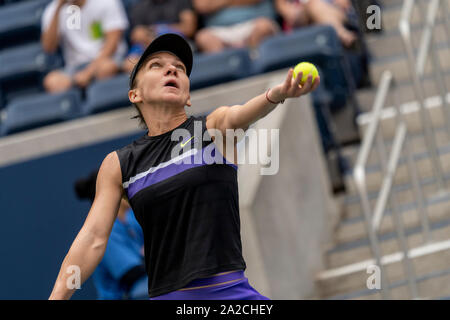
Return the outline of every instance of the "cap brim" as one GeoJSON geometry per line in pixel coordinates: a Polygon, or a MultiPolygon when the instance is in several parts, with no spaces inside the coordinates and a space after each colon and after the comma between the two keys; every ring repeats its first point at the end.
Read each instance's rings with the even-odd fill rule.
{"type": "Polygon", "coordinates": [[[175,34],[171,33],[167,33],[160,36],[153,40],[152,42],[146,49],[135,66],[130,76],[130,89],[135,77],[145,59],[149,56],[157,52],[169,52],[177,56],[184,64],[186,68],[186,72],[189,77],[192,69],[193,61],[193,54],[190,46],[186,40],[182,36],[175,34]]]}

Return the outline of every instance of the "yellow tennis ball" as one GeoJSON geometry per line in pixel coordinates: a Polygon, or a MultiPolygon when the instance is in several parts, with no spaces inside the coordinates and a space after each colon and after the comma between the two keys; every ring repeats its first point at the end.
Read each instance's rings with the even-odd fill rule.
{"type": "Polygon", "coordinates": [[[311,74],[313,78],[312,77],[312,82],[313,84],[315,80],[319,74],[317,69],[312,63],[306,62],[301,62],[295,66],[293,73],[293,77],[296,78],[298,74],[298,73],[303,72],[303,75],[300,84],[303,85],[305,84],[308,78],[308,75],[311,74]]]}

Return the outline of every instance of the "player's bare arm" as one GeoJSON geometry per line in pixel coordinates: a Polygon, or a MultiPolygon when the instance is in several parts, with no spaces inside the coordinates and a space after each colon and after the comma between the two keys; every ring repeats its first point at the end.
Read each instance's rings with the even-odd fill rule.
{"type": "Polygon", "coordinates": [[[60,271],[49,299],[69,299],[73,294],[76,289],[69,289],[67,285],[67,279],[72,275],[66,272],[69,266],[79,266],[81,273],[81,283],[87,280],[100,262],[104,254],[109,236],[116,217],[123,191],[121,184],[121,173],[119,160],[116,151],[108,155],[104,160],[99,170],[96,187],[96,194],[95,199],[83,226],[74,241],[62,264],[60,271]]]}
{"type": "Polygon", "coordinates": [[[303,75],[300,71],[297,77],[293,78],[293,69],[289,69],[285,81],[270,89],[266,92],[250,100],[243,105],[236,105],[229,107],[224,106],[217,109],[210,114],[207,119],[207,129],[214,128],[221,131],[224,136],[227,129],[241,129],[245,130],[253,123],[264,117],[269,113],[274,110],[279,103],[289,98],[296,98],[314,91],[320,85],[320,76],[313,81],[312,75],[309,75],[307,80],[303,87],[300,83],[303,75]]]}

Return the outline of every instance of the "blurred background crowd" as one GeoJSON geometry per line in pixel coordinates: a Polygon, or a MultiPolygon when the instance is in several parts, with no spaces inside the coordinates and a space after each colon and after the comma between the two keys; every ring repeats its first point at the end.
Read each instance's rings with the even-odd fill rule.
{"type": "MultiPolygon", "coordinates": [[[[187,0],[3,0],[0,9],[0,59],[2,66],[0,73],[0,109],[4,109],[0,124],[0,134],[5,135],[50,123],[121,107],[128,104],[124,77],[129,73],[147,45],[157,36],[169,32],[177,33],[183,36],[190,42],[195,53],[195,65],[191,83],[193,90],[294,65],[295,59],[307,50],[311,51],[311,61],[318,57],[311,39],[317,26],[330,26],[337,43],[331,45],[333,58],[324,62],[314,61],[326,76],[323,88],[315,97],[317,116],[325,151],[336,145],[324,110],[318,106],[328,102],[327,109],[336,110],[345,106],[354,89],[370,85],[367,68],[369,56],[364,40],[364,22],[367,15],[364,8],[375,1],[327,0],[223,0],[217,1],[187,0]],[[48,114],[30,115],[30,119],[15,119],[15,112],[29,105],[29,101],[42,101],[53,106],[58,99],[53,96],[69,91],[72,104],[64,113],[48,110],[48,114]],[[118,85],[120,94],[102,102],[94,101],[93,92],[98,96],[106,92],[116,91],[118,85]]],[[[359,112],[357,106],[353,106],[355,115],[359,112]]]]}

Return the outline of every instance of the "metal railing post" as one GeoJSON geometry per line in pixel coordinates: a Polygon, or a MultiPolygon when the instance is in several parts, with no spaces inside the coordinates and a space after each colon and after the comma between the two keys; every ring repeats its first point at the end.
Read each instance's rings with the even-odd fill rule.
{"type": "MultiPolygon", "coordinates": [[[[442,100],[442,109],[447,123],[446,124],[447,131],[450,137],[450,110],[447,98],[447,92],[448,92],[445,78],[442,73],[439,55],[436,50],[434,40],[434,35],[435,21],[439,10],[440,0],[431,0],[429,4],[423,33],[417,58],[416,71],[421,78],[423,78],[426,64],[429,52],[431,55],[431,61],[433,66],[434,78],[442,100]]],[[[441,3],[444,3],[448,0],[445,0],[441,3]]]]}
{"type": "Polygon", "coordinates": [[[425,108],[425,96],[422,84],[422,80],[416,71],[416,61],[413,47],[411,41],[411,33],[409,21],[414,4],[414,0],[404,0],[404,4],[402,10],[402,15],[399,24],[400,33],[401,33],[404,45],[407,55],[408,63],[411,70],[411,74],[415,90],[416,97],[419,103],[419,113],[424,131],[426,143],[430,154],[432,165],[433,174],[436,178],[439,190],[443,190],[445,187],[445,183],[443,175],[443,170],[440,161],[434,133],[433,125],[428,112],[425,108]]]}
{"type": "Polygon", "coordinates": [[[371,249],[376,263],[380,269],[381,283],[382,288],[381,293],[383,299],[390,299],[391,295],[389,290],[389,286],[385,270],[381,260],[381,252],[376,232],[372,224],[372,213],[366,183],[366,170],[365,168],[371,149],[376,137],[378,125],[385,102],[387,93],[389,89],[392,78],[392,73],[386,70],[382,75],[379,87],[378,88],[372,110],[372,118],[370,123],[363,138],[362,144],[356,163],[353,174],[358,193],[361,200],[361,204],[371,249]]]}
{"type": "Polygon", "coordinates": [[[381,252],[377,236],[375,231],[370,223],[371,219],[371,212],[369,199],[367,190],[365,184],[365,174],[364,170],[360,170],[356,167],[354,173],[358,188],[357,188],[361,201],[362,209],[365,220],[365,224],[369,239],[371,250],[375,260],[376,265],[380,268],[380,276],[381,288],[380,290],[382,298],[385,300],[391,299],[391,295],[389,289],[389,284],[386,275],[386,269],[383,265],[381,259],[381,252]]]}
{"type": "Polygon", "coordinates": [[[417,282],[414,268],[408,254],[409,249],[403,225],[401,214],[398,210],[398,206],[394,196],[390,195],[390,193],[397,169],[402,149],[406,136],[406,127],[405,123],[400,123],[397,127],[387,168],[386,176],[384,178],[379,198],[378,196],[373,222],[373,227],[377,232],[380,227],[382,214],[385,211],[388,200],[391,204],[392,210],[392,216],[394,221],[394,225],[400,242],[400,248],[403,253],[403,264],[406,271],[408,284],[412,298],[414,299],[418,298],[417,282]],[[380,217],[379,221],[374,219],[380,217]]]}
{"type": "Polygon", "coordinates": [[[442,2],[442,7],[443,7],[441,12],[443,13],[445,26],[445,31],[447,38],[448,42],[450,42],[450,14],[447,2],[445,1],[442,2]]]}
{"type": "MultiPolygon", "coordinates": [[[[415,162],[409,140],[407,135],[405,141],[404,146],[407,157],[407,161],[408,171],[413,186],[414,198],[416,199],[418,210],[420,216],[422,227],[424,234],[424,238],[426,243],[430,243],[432,240],[431,230],[428,215],[427,209],[425,203],[425,197],[422,189],[420,185],[420,181],[416,162],[415,162]]],[[[395,91],[392,96],[393,98],[394,105],[396,109],[396,116],[397,118],[396,123],[406,123],[405,118],[402,111],[400,108],[395,91]]],[[[395,81],[393,81],[393,88],[397,87],[395,81]]]]}

